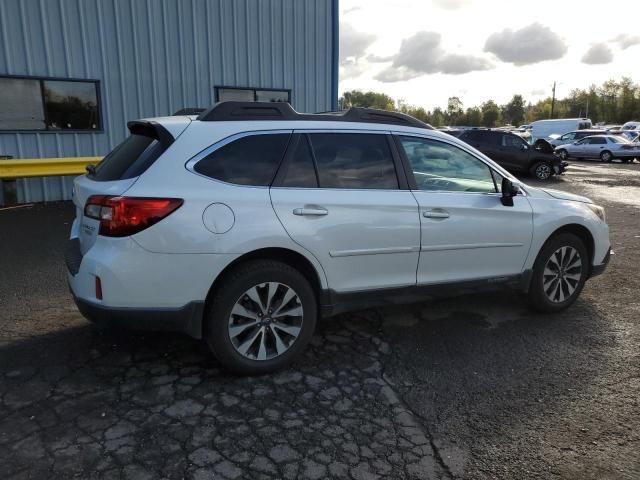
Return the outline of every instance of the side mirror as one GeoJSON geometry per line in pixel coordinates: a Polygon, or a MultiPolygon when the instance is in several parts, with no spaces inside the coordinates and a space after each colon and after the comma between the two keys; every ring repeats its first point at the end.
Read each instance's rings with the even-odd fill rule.
{"type": "Polygon", "coordinates": [[[509,179],[505,177],[502,181],[501,188],[502,194],[501,201],[504,206],[513,206],[514,204],[513,199],[520,191],[519,185],[515,184],[509,179]]]}

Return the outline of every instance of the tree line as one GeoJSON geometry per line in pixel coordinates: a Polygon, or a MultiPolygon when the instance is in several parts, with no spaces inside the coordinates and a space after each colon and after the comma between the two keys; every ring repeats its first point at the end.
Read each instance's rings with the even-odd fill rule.
{"type": "Polygon", "coordinates": [[[620,124],[632,120],[640,120],[640,86],[627,77],[623,77],[620,81],[608,80],[599,86],[593,85],[586,89],[573,89],[567,97],[553,101],[552,96],[534,103],[526,102],[522,95],[515,95],[508,103],[501,105],[490,99],[480,105],[466,108],[459,97],[449,97],[445,108],[436,107],[432,110],[409,104],[401,100],[397,101],[383,93],[354,90],[345,92],[339,101],[342,109],[347,109],[356,106],[398,111],[411,115],[434,126],[454,125],[494,127],[504,125],[520,125],[543,119],[585,117],[590,118],[593,123],[620,124]]]}

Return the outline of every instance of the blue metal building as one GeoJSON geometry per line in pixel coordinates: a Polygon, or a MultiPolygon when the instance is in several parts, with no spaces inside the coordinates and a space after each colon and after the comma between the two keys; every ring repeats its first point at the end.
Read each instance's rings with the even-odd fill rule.
{"type": "MultiPolygon", "coordinates": [[[[338,54],[338,0],[0,0],[0,155],[21,158],[100,156],[105,154],[127,135],[126,122],[138,118],[167,115],[186,107],[208,106],[218,100],[232,99],[259,100],[289,100],[297,111],[312,112],[337,108],[338,54]]],[[[68,176],[17,180],[18,202],[70,199],[71,180],[68,176]]]]}

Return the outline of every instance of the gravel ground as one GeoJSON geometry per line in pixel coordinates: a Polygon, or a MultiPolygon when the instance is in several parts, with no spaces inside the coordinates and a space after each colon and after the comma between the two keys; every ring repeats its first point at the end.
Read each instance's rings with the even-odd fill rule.
{"type": "Polygon", "coordinates": [[[309,478],[640,479],[640,336],[638,291],[640,287],[640,165],[575,163],[564,177],[547,182],[545,186],[590,196],[606,207],[616,254],[605,274],[590,281],[575,306],[560,315],[537,315],[527,311],[519,295],[509,292],[468,296],[414,305],[363,311],[322,321],[309,350],[287,372],[256,378],[236,378],[220,370],[202,343],[179,335],[104,331],[91,326],[77,313],[67,290],[61,257],[73,212],[67,203],[0,210],[0,414],[0,478],[197,478],[309,478]]]}

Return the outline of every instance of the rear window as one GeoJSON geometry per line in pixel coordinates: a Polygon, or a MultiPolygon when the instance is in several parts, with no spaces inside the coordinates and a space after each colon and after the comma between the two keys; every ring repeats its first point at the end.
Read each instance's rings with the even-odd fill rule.
{"type": "Polygon", "coordinates": [[[255,186],[270,186],[287,147],[290,134],[259,134],[243,137],[225,145],[214,151],[201,160],[194,166],[194,170],[199,174],[229,183],[240,185],[255,186]]]}
{"type": "Polygon", "coordinates": [[[97,166],[94,174],[90,175],[90,179],[98,181],[112,181],[133,178],[138,176],[148,169],[151,164],[167,149],[156,139],[145,135],[133,134],[126,139],[108,154],[97,166]]]}

